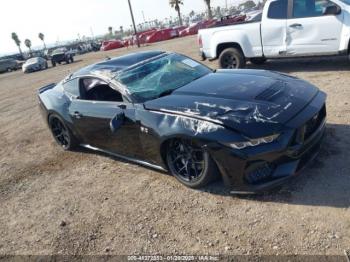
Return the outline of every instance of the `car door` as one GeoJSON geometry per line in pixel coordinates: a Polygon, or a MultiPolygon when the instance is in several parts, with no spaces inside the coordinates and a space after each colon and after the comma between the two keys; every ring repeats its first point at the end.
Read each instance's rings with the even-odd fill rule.
{"type": "Polygon", "coordinates": [[[293,8],[291,16],[287,23],[287,51],[288,55],[306,56],[311,55],[333,54],[337,54],[339,50],[343,20],[343,12],[341,12],[340,7],[331,1],[327,0],[293,0],[293,8]],[[335,9],[338,8],[340,12],[339,14],[325,14],[324,12],[328,6],[333,6],[335,9]]]}
{"type": "Polygon", "coordinates": [[[262,16],[261,27],[261,36],[264,55],[267,57],[278,57],[286,54],[287,49],[286,42],[287,31],[286,30],[287,26],[288,4],[288,0],[277,0],[268,3],[266,3],[270,5],[264,8],[267,8],[267,12],[264,12],[262,16]]]}
{"type": "Polygon", "coordinates": [[[137,122],[135,118],[135,109],[133,104],[123,101],[103,101],[84,98],[82,95],[77,98],[73,98],[69,107],[69,114],[73,122],[73,124],[83,141],[83,143],[106,151],[131,157],[135,157],[138,158],[142,156],[142,152],[139,139],[140,139],[140,130],[137,122]],[[111,127],[111,121],[119,116],[122,116],[120,126],[113,131],[111,127]]]}

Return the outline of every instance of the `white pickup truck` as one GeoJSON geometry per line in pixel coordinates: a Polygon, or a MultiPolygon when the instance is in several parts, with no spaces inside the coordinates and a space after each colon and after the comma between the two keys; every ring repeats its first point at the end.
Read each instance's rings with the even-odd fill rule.
{"type": "Polygon", "coordinates": [[[198,41],[202,58],[212,60],[218,58],[220,68],[244,68],[247,60],[255,64],[262,64],[268,59],[281,58],[322,56],[331,55],[349,55],[350,23],[350,0],[268,0],[265,5],[262,14],[261,21],[245,22],[234,25],[200,30],[198,34],[198,41]]]}

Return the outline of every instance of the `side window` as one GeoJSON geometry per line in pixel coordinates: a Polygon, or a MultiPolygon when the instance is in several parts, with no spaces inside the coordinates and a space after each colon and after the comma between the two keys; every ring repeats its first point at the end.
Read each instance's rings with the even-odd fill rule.
{"type": "Polygon", "coordinates": [[[278,1],[271,2],[268,12],[268,18],[273,19],[287,19],[288,1],[289,0],[276,0],[278,1]]]}
{"type": "Polygon", "coordinates": [[[102,80],[95,78],[83,78],[79,80],[80,98],[84,100],[99,101],[123,102],[123,98],[121,94],[117,91],[109,86],[107,83],[102,80]]]}
{"type": "Polygon", "coordinates": [[[63,87],[66,92],[74,96],[79,97],[80,93],[79,95],[79,90],[78,79],[74,79],[72,80],[71,80],[63,84],[63,87]]]}
{"type": "Polygon", "coordinates": [[[325,9],[330,6],[334,6],[336,7],[337,5],[330,1],[326,0],[294,0],[293,3],[293,18],[303,18],[312,17],[323,16],[324,14],[325,9]]]}

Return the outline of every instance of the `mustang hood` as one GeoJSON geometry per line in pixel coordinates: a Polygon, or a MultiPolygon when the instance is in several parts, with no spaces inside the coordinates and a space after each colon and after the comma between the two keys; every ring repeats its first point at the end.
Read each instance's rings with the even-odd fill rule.
{"type": "Polygon", "coordinates": [[[182,87],[174,91],[171,95],[159,98],[145,103],[146,109],[198,118],[217,123],[241,132],[247,136],[253,138],[259,136],[264,136],[279,132],[282,126],[305,107],[319,92],[317,88],[306,82],[296,78],[277,73],[259,70],[218,70],[217,72],[209,74],[182,87]]]}

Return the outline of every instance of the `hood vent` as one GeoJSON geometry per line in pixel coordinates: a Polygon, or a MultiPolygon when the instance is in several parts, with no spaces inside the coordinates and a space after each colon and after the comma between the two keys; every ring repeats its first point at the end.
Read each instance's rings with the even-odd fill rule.
{"type": "Polygon", "coordinates": [[[256,100],[267,101],[271,101],[273,97],[274,97],[279,94],[281,94],[285,91],[286,85],[286,83],[281,81],[278,81],[272,85],[262,92],[255,97],[256,100]]]}

